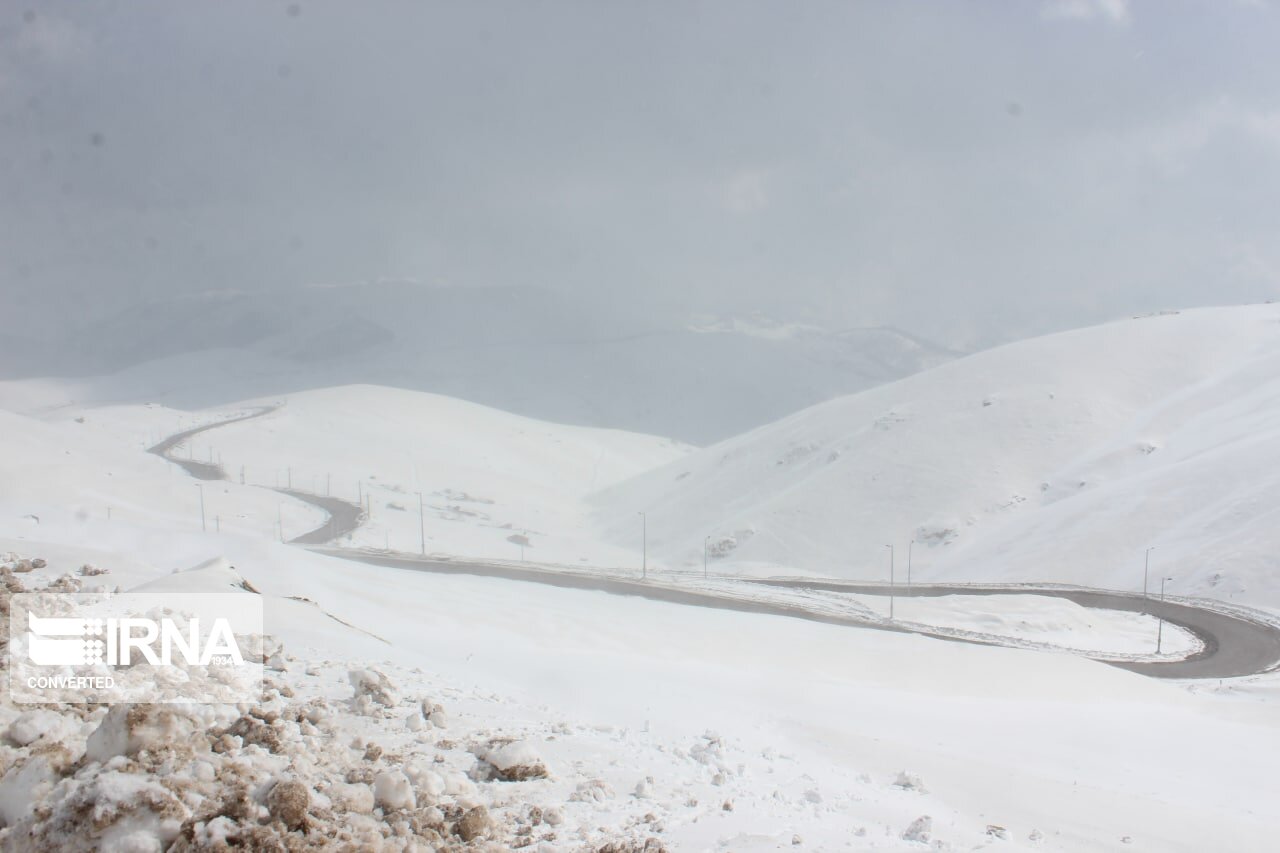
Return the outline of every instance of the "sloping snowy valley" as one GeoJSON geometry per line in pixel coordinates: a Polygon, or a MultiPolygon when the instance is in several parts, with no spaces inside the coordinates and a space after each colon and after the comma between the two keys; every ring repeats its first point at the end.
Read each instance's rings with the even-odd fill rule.
{"type": "Polygon", "coordinates": [[[1269,518],[1274,438],[1267,371],[1280,351],[1280,311],[1264,306],[1134,320],[998,349],[818,407],[706,449],[643,434],[550,424],[435,395],[370,386],[334,387],[188,413],[158,405],[82,406],[57,379],[0,384],[0,571],[9,592],[46,588],[229,592],[261,598],[272,643],[263,701],[246,705],[0,706],[0,841],[6,849],[215,850],[231,849],[834,850],[1270,850],[1280,835],[1274,808],[1280,681],[1274,672],[1220,680],[1154,678],[1091,659],[1153,660],[1156,629],[1169,659],[1203,652],[1195,636],[1140,613],[1092,609],[1032,593],[899,599],[889,626],[886,596],[760,587],[746,577],[887,579],[889,539],[902,572],[906,542],[914,537],[915,582],[1001,581],[1140,590],[1143,549],[1155,544],[1153,578],[1175,576],[1170,594],[1268,613],[1278,610],[1269,518]],[[860,621],[855,625],[466,573],[468,564],[611,579],[860,621]],[[325,511],[278,488],[340,498],[365,510],[357,527],[318,551],[285,541],[327,525],[325,511]],[[172,434],[256,412],[258,416],[205,430],[170,451],[174,457],[221,467],[227,479],[200,480],[148,449],[172,434]],[[453,560],[459,574],[374,565],[341,557],[341,551],[453,560]],[[917,625],[942,637],[873,629],[917,625]]]}

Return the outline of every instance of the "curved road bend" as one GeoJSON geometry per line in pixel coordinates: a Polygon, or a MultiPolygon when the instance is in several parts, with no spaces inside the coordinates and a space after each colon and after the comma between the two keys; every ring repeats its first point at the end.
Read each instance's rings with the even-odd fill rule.
{"type": "Polygon", "coordinates": [[[363,509],[358,505],[338,498],[277,487],[274,491],[313,505],[325,511],[328,517],[322,525],[310,531],[289,540],[289,544],[306,545],[321,545],[335,540],[355,531],[364,519],[363,509]]]}
{"type": "MultiPolygon", "coordinates": [[[[922,629],[861,620],[854,617],[820,613],[784,603],[749,600],[619,578],[569,573],[508,565],[434,559],[423,557],[317,547],[354,532],[363,519],[363,508],[342,499],[286,489],[274,489],[282,494],[315,505],[329,514],[325,524],[290,540],[291,544],[306,545],[326,555],[388,567],[448,574],[464,574],[540,583],[552,586],[635,596],[663,602],[804,619],[815,622],[922,635],[947,641],[999,646],[999,642],[951,636],[922,629]]],[[[1151,613],[1194,634],[1204,644],[1201,652],[1181,661],[1102,661],[1147,676],[1167,678],[1224,678],[1258,674],[1280,666],[1280,627],[1243,616],[1171,601],[1162,602],[1135,594],[1054,587],[989,587],[958,585],[913,585],[910,596],[1033,594],[1063,598],[1087,607],[1151,613]]],[[[149,450],[177,464],[201,480],[226,479],[220,466],[170,456],[168,451],[200,432],[267,414],[279,407],[270,406],[246,415],[198,427],[174,435],[149,450]]],[[[889,585],[802,579],[754,579],[748,582],[760,585],[874,595],[889,595],[889,585]]],[[[894,594],[907,595],[903,586],[894,586],[894,594]]]]}
{"type": "MultiPolygon", "coordinates": [[[[1149,613],[1190,632],[1202,642],[1203,648],[1196,654],[1181,661],[1109,662],[1118,667],[1157,677],[1182,678],[1221,678],[1250,675],[1270,670],[1280,665],[1280,629],[1271,624],[1244,616],[1178,602],[1145,597],[1140,594],[1056,587],[948,585],[912,585],[908,593],[901,584],[894,587],[894,594],[904,597],[934,597],[950,595],[1007,595],[1032,594],[1065,599],[1085,607],[1149,613]]],[[[794,579],[760,579],[751,582],[761,585],[793,589],[803,589],[886,596],[891,592],[888,584],[794,579]]]]}
{"type": "MultiPolygon", "coordinates": [[[[310,545],[324,544],[356,530],[363,519],[363,512],[359,506],[333,497],[316,495],[286,488],[273,488],[277,492],[314,505],[327,512],[327,519],[321,526],[289,540],[289,544],[310,545]]],[[[170,455],[175,448],[196,435],[209,430],[264,416],[278,409],[279,404],[258,408],[247,414],[195,427],[169,437],[147,451],[180,466],[195,478],[207,481],[227,480],[226,471],[219,465],[170,455]]]]}
{"type": "MultiPolygon", "coordinates": [[[[552,586],[637,596],[657,601],[760,614],[785,616],[823,623],[922,635],[937,639],[981,645],[1002,646],[999,642],[936,633],[927,629],[870,622],[856,617],[816,612],[784,603],[724,597],[708,592],[663,586],[637,580],[561,572],[508,565],[441,560],[413,555],[397,555],[317,547],[318,553],[382,566],[446,574],[464,574],[540,583],[552,586]]],[[[1193,606],[1152,600],[1150,612],[1197,635],[1205,646],[1197,655],[1180,661],[1100,661],[1144,675],[1167,678],[1221,678],[1250,675],[1269,670],[1280,664],[1280,629],[1261,621],[1193,606]]],[[[1008,594],[1036,594],[1066,598],[1088,607],[1142,611],[1142,597],[1102,591],[1067,590],[1051,587],[983,588],[934,586],[919,595],[1008,594]]],[[[758,582],[768,586],[888,595],[888,586],[783,580],[758,582]]]]}
{"type": "Polygon", "coordinates": [[[170,451],[196,435],[212,429],[260,417],[278,409],[278,404],[258,408],[247,414],[192,428],[170,436],[146,451],[157,455],[181,467],[197,479],[209,481],[223,480],[227,479],[224,469],[220,465],[198,461],[193,459],[183,459],[174,455],[170,455],[170,451]]]}

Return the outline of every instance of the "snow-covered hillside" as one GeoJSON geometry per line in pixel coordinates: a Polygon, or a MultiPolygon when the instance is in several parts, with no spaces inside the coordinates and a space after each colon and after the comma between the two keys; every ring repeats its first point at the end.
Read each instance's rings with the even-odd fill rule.
{"type": "Polygon", "coordinates": [[[887,578],[892,543],[900,578],[905,570],[910,540],[915,579],[1049,581],[1140,590],[1145,549],[1152,546],[1152,589],[1164,574],[1170,592],[1211,596],[1280,609],[1280,575],[1274,564],[1280,549],[1280,371],[1280,305],[1190,311],[1138,318],[1021,342],[965,358],[894,383],[821,404],[604,491],[599,497],[602,521],[619,543],[631,539],[635,512],[647,512],[650,550],[673,567],[700,565],[705,536],[719,571],[802,571],[857,578],[887,578]]]}
{"type": "MultiPolygon", "coordinates": [[[[278,520],[290,536],[322,523],[316,509],[271,490],[276,485],[371,499],[373,516],[353,543],[415,551],[420,533],[416,492],[422,492],[428,548],[476,558],[518,561],[522,535],[531,561],[559,560],[589,571],[640,556],[640,508],[615,509],[620,540],[604,543],[590,521],[590,493],[620,497],[655,470],[674,478],[704,457],[669,439],[545,423],[434,395],[366,386],[335,388],[194,413],[153,406],[51,407],[75,388],[24,383],[0,404],[45,411],[39,419],[0,411],[0,550],[48,562],[4,560],[4,589],[116,587],[176,592],[236,587],[262,594],[267,630],[285,643],[262,705],[220,715],[198,705],[141,724],[139,739],[119,736],[130,715],[101,708],[21,708],[0,699],[0,842],[42,847],[123,843],[150,850],[182,838],[214,850],[220,841],[283,836],[292,844],[431,849],[436,834],[460,848],[613,851],[831,849],[847,844],[902,850],[998,845],[1014,851],[1266,849],[1274,840],[1268,781],[1277,741],[1274,674],[1188,685],[1147,678],[1068,654],[1001,648],[505,580],[399,570],[325,556],[279,542],[278,520]],[[271,413],[199,433],[175,454],[223,464],[231,480],[202,483],[146,450],[165,436],[247,413],[264,404],[280,404],[271,413]],[[493,775],[509,740],[543,763],[547,776],[514,781],[493,775]],[[395,688],[385,701],[366,697],[369,669],[381,670],[395,688]],[[126,747],[115,756],[88,747],[98,734],[126,747]],[[85,822],[83,804],[96,800],[109,806],[101,820],[85,822]],[[172,571],[223,557],[196,572],[172,571]]],[[[1151,619],[1099,618],[1078,608],[989,599],[976,608],[940,600],[902,608],[901,618],[1013,637],[1023,645],[1138,651],[1151,619]]],[[[1252,343],[1224,334],[1216,359],[1238,362],[1252,343]]],[[[649,505],[651,540],[672,521],[649,505]]],[[[717,506],[683,503],[691,526],[717,506]]]]}
{"type": "Polygon", "coordinates": [[[135,714],[99,706],[18,707],[0,698],[5,770],[0,776],[0,843],[13,848],[165,849],[174,838],[195,839],[193,850],[219,850],[218,842],[273,837],[305,849],[605,851],[611,853],[801,849],[959,850],[994,845],[1012,851],[1266,849],[1273,840],[1269,758],[1277,746],[1274,678],[1188,689],[1066,655],[993,648],[497,580],[376,569],[244,535],[185,533],[129,524],[135,538],[129,559],[2,535],[0,546],[48,559],[41,569],[0,569],[5,584],[30,589],[54,582],[173,592],[221,589],[242,577],[262,595],[268,631],[284,645],[270,669],[265,700],[257,706],[137,706],[135,714]],[[524,778],[495,774],[507,743],[518,743],[518,765],[541,768],[524,778]],[[271,791],[297,781],[310,792],[292,812],[271,791]],[[163,572],[157,567],[210,554],[227,555],[193,571],[163,572]],[[80,577],[89,560],[104,574],[80,577]]]}
{"type": "MultiPolygon", "coordinates": [[[[326,516],[312,505],[270,490],[278,487],[331,495],[367,507],[368,517],[346,544],[415,552],[424,546],[431,553],[603,566],[638,564],[639,540],[614,547],[597,534],[587,497],[595,491],[687,455],[692,448],[670,439],[610,430],[552,424],[437,395],[373,386],[347,386],[243,403],[225,410],[187,413],[157,405],[59,408],[38,419],[0,409],[6,441],[0,445],[0,506],[27,529],[59,527],[59,537],[85,543],[84,521],[151,519],[181,530],[200,530],[202,498],[206,529],[249,533],[269,539],[292,538],[320,526],[326,516]],[[222,465],[229,479],[198,485],[175,466],[145,451],[167,435],[265,409],[267,413],[198,434],[175,449],[177,455],[222,465]]],[[[58,397],[65,387],[58,381],[24,383],[22,405],[58,397]]]]}
{"type": "MultiPolygon", "coordinates": [[[[75,404],[159,401],[180,408],[207,408],[251,398],[347,384],[371,383],[444,394],[549,421],[632,430],[701,444],[723,438],[826,399],[896,379],[954,357],[954,353],[891,328],[831,331],[808,326],[783,334],[765,318],[718,318],[714,323],[690,324],[635,305],[588,305],[537,289],[429,287],[402,282],[345,286],[288,288],[251,293],[217,292],[172,298],[81,328],[55,326],[5,353],[0,378],[71,376],[66,388],[75,404]]],[[[22,391],[11,387],[0,396],[13,399],[22,391]]]]}
{"type": "MultiPolygon", "coordinates": [[[[362,495],[370,516],[349,544],[414,552],[424,546],[429,552],[499,558],[615,565],[634,563],[635,542],[611,549],[596,533],[585,498],[592,492],[688,455],[689,447],[673,440],[624,432],[552,424],[437,395],[371,386],[351,386],[294,394],[278,410],[195,437],[195,458],[217,457],[235,480],[243,470],[247,482],[283,486],[360,501],[362,495]]],[[[286,536],[301,534],[306,528],[288,526],[286,536]]]]}

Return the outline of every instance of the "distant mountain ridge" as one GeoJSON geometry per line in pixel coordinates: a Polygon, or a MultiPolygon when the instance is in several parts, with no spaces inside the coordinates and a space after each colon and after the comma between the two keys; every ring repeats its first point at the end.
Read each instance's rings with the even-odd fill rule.
{"type": "Polygon", "coordinates": [[[896,379],[955,358],[957,354],[892,328],[831,331],[753,316],[714,318],[711,323],[677,323],[655,314],[577,304],[550,291],[527,288],[462,288],[383,282],[348,286],[317,286],[249,292],[223,291],[178,297],[119,314],[61,339],[53,329],[41,340],[29,341],[0,367],[7,379],[40,376],[82,377],[83,401],[125,402],[154,397],[176,406],[210,406],[241,399],[344,384],[379,384],[442,394],[549,421],[643,432],[704,444],[757,426],[814,403],[896,379]]]}

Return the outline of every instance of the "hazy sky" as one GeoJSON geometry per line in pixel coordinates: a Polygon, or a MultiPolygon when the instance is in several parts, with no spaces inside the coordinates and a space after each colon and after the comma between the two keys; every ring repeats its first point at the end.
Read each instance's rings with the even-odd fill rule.
{"type": "Polygon", "coordinates": [[[397,278],[465,285],[537,285],[582,294],[636,297],[691,311],[762,311],[839,326],[889,323],[957,345],[981,344],[1159,307],[1262,300],[1280,295],[1280,22],[1266,2],[1082,0],[1067,2],[405,2],[33,2],[0,6],[0,314],[21,319],[58,310],[71,319],[168,292],[397,278]]]}

